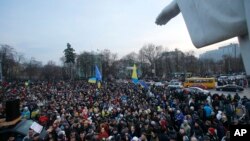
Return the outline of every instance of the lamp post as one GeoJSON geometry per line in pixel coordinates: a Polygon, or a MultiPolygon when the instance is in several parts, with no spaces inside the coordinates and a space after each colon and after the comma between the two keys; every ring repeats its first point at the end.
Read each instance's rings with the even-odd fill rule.
{"type": "Polygon", "coordinates": [[[154,77],[156,77],[156,62],[154,60],[154,68],[152,70],[153,75],[154,73],[154,77]]]}
{"type": "Polygon", "coordinates": [[[236,73],[238,66],[237,68],[238,65],[237,64],[236,51],[236,46],[238,45],[234,44],[234,63],[235,61],[234,66],[235,70],[234,70],[236,73]]]}
{"type": "Polygon", "coordinates": [[[0,56],[0,81],[2,82],[3,81],[2,68],[2,64],[3,56],[2,58],[3,55],[1,51],[0,56]]]}
{"type": "Polygon", "coordinates": [[[95,63],[94,66],[97,65],[99,67],[100,71],[101,72],[102,72],[102,68],[101,59],[102,55],[101,57],[100,51],[98,48],[97,51],[95,54],[94,59],[95,59],[94,62],[95,63]]]}
{"type": "Polygon", "coordinates": [[[2,72],[2,57],[0,60],[0,81],[1,83],[3,79],[2,72]]]}

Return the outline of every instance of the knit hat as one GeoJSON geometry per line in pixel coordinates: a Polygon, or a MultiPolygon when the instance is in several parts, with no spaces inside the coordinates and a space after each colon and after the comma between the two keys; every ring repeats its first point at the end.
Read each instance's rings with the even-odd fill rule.
{"type": "Polygon", "coordinates": [[[211,126],[208,130],[213,136],[215,133],[215,128],[211,128],[211,126]]]}

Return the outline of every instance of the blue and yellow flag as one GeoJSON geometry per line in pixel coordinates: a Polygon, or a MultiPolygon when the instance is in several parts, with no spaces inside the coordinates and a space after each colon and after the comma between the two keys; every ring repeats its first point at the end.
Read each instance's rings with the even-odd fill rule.
{"type": "Polygon", "coordinates": [[[138,83],[138,79],[136,66],[135,63],[133,67],[132,78],[132,82],[136,84],[138,83]]]}
{"type": "Polygon", "coordinates": [[[95,67],[95,77],[89,78],[88,81],[90,83],[97,83],[98,88],[102,87],[101,86],[102,75],[101,74],[96,64],[95,67]]]}
{"type": "Polygon", "coordinates": [[[88,80],[89,83],[96,83],[96,78],[94,77],[90,78],[88,80]]]}

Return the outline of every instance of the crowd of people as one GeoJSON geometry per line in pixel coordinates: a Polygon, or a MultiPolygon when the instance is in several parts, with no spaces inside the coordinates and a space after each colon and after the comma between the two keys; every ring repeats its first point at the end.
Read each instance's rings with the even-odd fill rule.
{"type": "MultiPolygon", "coordinates": [[[[70,82],[62,81],[58,82],[36,82],[27,84],[23,82],[15,82],[3,84],[1,88],[0,101],[0,116],[4,118],[5,114],[4,102],[11,98],[16,98],[20,99],[20,110],[23,119],[32,119],[40,124],[45,128],[48,135],[44,140],[53,141],[230,141],[230,135],[229,126],[237,124],[249,124],[250,100],[246,97],[240,97],[239,94],[232,95],[214,94],[213,95],[189,94],[171,92],[165,87],[150,86],[149,90],[133,83],[111,82],[102,83],[101,89],[94,84],[90,84],[84,81],[74,81],[70,82]]],[[[36,137],[40,135],[31,129],[28,134],[23,140],[42,140],[36,137]]]]}

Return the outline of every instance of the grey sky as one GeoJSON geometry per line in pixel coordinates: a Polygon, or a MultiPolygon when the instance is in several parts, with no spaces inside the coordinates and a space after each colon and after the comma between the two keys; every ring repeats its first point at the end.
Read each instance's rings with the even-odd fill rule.
{"type": "MultiPolygon", "coordinates": [[[[196,55],[206,50],[215,48],[218,44],[210,48],[196,49],[192,44],[183,19],[181,15],[174,19],[164,26],[158,26],[154,23],[157,16],[160,12],[171,0],[2,0],[0,3],[0,44],[7,44],[13,46],[17,52],[23,53],[26,58],[34,57],[45,64],[47,61],[52,60],[59,63],[59,58],[63,55],[63,51],[66,47],[68,41],[76,51],[78,53],[85,51],[94,51],[108,49],[117,54],[121,57],[131,52],[137,52],[145,44],[151,43],[165,47],[169,50],[177,48],[183,51],[188,51],[192,50],[196,52],[196,55]]],[[[221,43],[224,44],[237,41],[235,39],[221,43]]]]}

